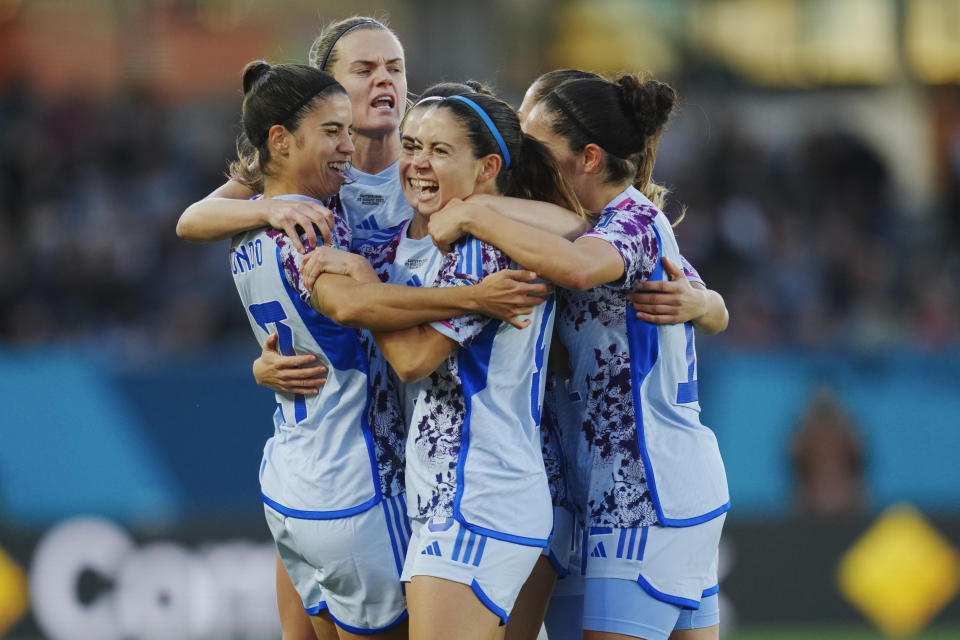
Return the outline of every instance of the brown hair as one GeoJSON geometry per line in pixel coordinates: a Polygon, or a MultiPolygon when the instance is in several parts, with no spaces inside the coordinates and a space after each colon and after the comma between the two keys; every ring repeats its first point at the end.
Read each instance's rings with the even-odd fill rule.
{"type": "Polygon", "coordinates": [[[242,183],[257,192],[262,192],[264,179],[269,173],[270,152],[268,138],[270,128],[278,124],[295,133],[303,118],[321,101],[333,93],[347,94],[345,90],[331,75],[306,65],[286,64],[272,66],[261,59],[246,64],[242,78],[244,96],[242,110],[242,132],[238,138],[237,147],[238,158],[229,164],[229,177],[242,183]]]}
{"type": "Polygon", "coordinates": [[[624,72],[613,81],[600,77],[579,78],[563,82],[541,99],[553,116],[552,130],[558,135],[566,138],[572,151],[578,152],[591,142],[603,148],[607,183],[617,183],[631,176],[634,185],[659,207],[663,207],[668,190],[652,182],[651,178],[660,138],[677,99],[675,91],[666,83],[624,72]]]}
{"type": "Polygon", "coordinates": [[[457,122],[464,127],[475,158],[479,158],[492,154],[501,156],[505,161],[496,177],[496,186],[502,195],[551,202],[582,214],[582,208],[573,191],[561,173],[554,157],[542,143],[522,131],[516,112],[505,102],[493,96],[474,92],[443,98],[433,103],[438,108],[449,109],[457,122]],[[510,158],[509,162],[491,130],[474,108],[458,98],[465,98],[477,105],[487,116],[501,137],[510,158]]]}
{"type": "Polygon", "coordinates": [[[373,18],[365,16],[353,16],[348,18],[326,25],[311,45],[308,56],[309,65],[325,72],[334,67],[338,59],[336,45],[343,36],[350,32],[366,30],[381,30],[389,33],[399,40],[391,29],[382,22],[373,18]]]}

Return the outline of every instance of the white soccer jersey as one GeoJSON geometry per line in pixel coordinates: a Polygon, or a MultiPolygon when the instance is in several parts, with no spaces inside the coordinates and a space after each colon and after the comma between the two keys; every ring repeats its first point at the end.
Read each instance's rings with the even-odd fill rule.
{"type": "MultiPolygon", "coordinates": [[[[443,258],[442,253],[435,247],[430,236],[419,239],[409,238],[408,233],[411,219],[398,225],[375,233],[369,237],[358,247],[357,252],[369,261],[382,281],[388,283],[419,287],[434,282],[443,258]]],[[[409,425],[413,416],[413,409],[424,381],[404,384],[399,382],[404,406],[405,424],[409,425]]]]}
{"type": "Polygon", "coordinates": [[[404,197],[398,170],[398,162],[395,162],[378,174],[368,174],[360,171],[351,166],[348,170],[348,182],[341,187],[340,196],[346,218],[352,229],[355,246],[376,232],[395,226],[410,218],[413,212],[404,197]]]}
{"type": "Polygon", "coordinates": [[[603,239],[616,248],[624,260],[625,272],[621,279],[582,293],[563,290],[558,328],[572,359],[571,394],[581,413],[579,441],[572,454],[576,478],[571,481],[575,494],[586,494],[585,515],[588,526],[636,527],[657,523],[667,526],[689,526],[712,519],[729,509],[729,497],[724,469],[714,433],[700,423],[693,327],[688,324],[656,325],[637,320],[625,297],[638,281],[664,279],[659,257],[664,256],[681,266],[680,253],[668,220],[648,199],[631,186],[607,206],[595,228],[584,235],[603,239]]]}
{"type": "MultiPolygon", "coordinates": [[[[404,427],[397,392],[368,334],[340,326],[309,307],[309,292],[303,287],[299,269],[302,258],[282,231],[263,228],[239,234],[232,239],[230,251],[234,280],[259,345],[271,332],[278,332],[280,350],[284,355],[313,354],[328,367],[327,382],[315,397],[277,392],[277,409],[274,415],[275,432],[265,445],[260,474],[262,497],[274,510],[291,517],[321,519],[344,517],[366,510],[384,498],[400,493],[402,481],[404,427]]],[[[334,232],[335,245],[350,246],[350,233],[335,197],[328,205],[335,213],[337,223],[334,232]]],[[[306,196],[291,195],[280,198],[310,200],[306,196]]]]}
{"type": "MultiPolygon", "coordinates": [[[[407,485],[409,513],[415,517],[452,516],[476,533],[525,545],[545,546],[553,521],[550,495],[544,470],[538,430],[545,382],[545,358],[553,330],[553,298],[533,311],[531,325],[523,330],[482,315],[463,316],[430,326],[462,345],[428,377],[419,393],[407,442],[407,485]]],[[[497,249],[470,236],[458,243],[439,268],[434,286],[475,285],[486,275],[515,265],[497,249]]]]}

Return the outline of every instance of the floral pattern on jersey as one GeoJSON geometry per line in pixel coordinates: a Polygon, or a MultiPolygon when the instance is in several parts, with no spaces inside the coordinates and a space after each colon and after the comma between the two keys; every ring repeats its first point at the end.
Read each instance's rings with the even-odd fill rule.
{"type": "Polygon", "coordinates": [[[402,410],[400,382],[376,346],[372,336],[368,331],[364,330],[360,332],[360,340],[368,356],[369,368],[368,386],[370,395],[370,402],[368,410],[368,422],[373,441],[384,498],[399,495],[404,489],[405,446],[406,432],[405,418],[402,410]]]}
{"type": "Polygon", "coordinates": [[[412,443],[419,467],[424,470],[431,480],[430,487],[419,487],[416,493],[416,507],[419,517],[436,516],[451,516],[453,512],[453,502],[457,487],[456,469],[459,458],[462,430],[466,414],[466,407],[459,379],[447,366],[442,365],[439,369],[431,374],[420,399],[429,408],[413,428],[412,443]]]}
{"type": "Polygon", "coordinates": [[[563,380],[554,374],[548,374],[546,382],[546,389],[541,416],[541,425],[540,430],[542,455],[551,495],[552,505],[557,506],[566,506],[569,501],[566,484],[565,466],[564,455],[560,442],[559,405],[557,394],[567,392],[566,386],[563,380]]]}
{"type": "Polygon", "coordinates": [[[605,210],[596,227],[585,235],[605,240],[617,249],[624,261],[625,275],[618,281],[583,292],[563,291],[558,316],[558,327],[566,345],[582,345],[571,351],[571,363],[575,372],[574,387],[585,389],[581,418],[582,428],[578,450],[575,484],[587,489],[585,509],[588,526],[636,527],[654,524],[657,520],[640,452],[633,400],[626,318],[627,310],[626,294],[639,282],[648,279],[656,267],[659,253],[653,218],[660,212],[649,205],[627,200],[618,207],[605,210]],[[613,341],[597,345],[597,340],[613,341]]]}
{"type": "MultiPolygon", "coordinates": [[[[382,282],[386,283],[390,281],[391,269],[396,257],[401,235],[405,230],[406,221],[381,233],[385,235],[389,232],[393,232],[391,239],[383,242],[370,239],[364,241],[355,249],[356,253],[367,259],[382,282]]],[[[377,237],[383,237],[378,232],[377,237]]]]}
{"type": "Polygon", "coordinates": [[[685,276],[692,282],[697,282],[706,286],[704,281],[694,266],[682,255],[680,256],[681,262],[681,268],[685,276]]]}
{"type": "Polygon", "coordinates": [[[615,282],[607,283],[605,287],[623,290],[632,290],[636,283],[648,279],[655,269],[658,256],[657,240],[653,219],[658,215],[662,215],[655,207],[630,201],[618,208],[608,208],[602,213],[596,226],[582,237],[599,238],[611,244],[620,254],[624,262],[624,275],[615,282]]]}
{"type": "Polygon", "coordinates": [[[595,368],[586,381],[587,394],[582,430],[592,466],[589,496],[586,510],[592,526],[634,527],[654,523],[656,517],[648,488],[637,435],[628,353],[619,349],[616,344],[594,349],[595,368]]]}
{"type": "MultiPolygon", "coordinates": [[[[428,485],[414,487],[416,511],[419,517],[440,516],[452,516],[453,502],[457,489],[456,471],[460,452],[462,429],[466,416],[466,406],[458,364],[459,350],[451,354],[430,376],[421,393],[417,406],[423,406],[423,414],[412,428],[411,438],[412,450],[408,450],[408,457],[415,455],[420,477],[430,478],[428,485]]],[[[510,260],[496,248],[468,236],[456,244],[451,252],[445,256],[433,285],[437,287],[477,284],[484,276],[510,266],[510,260]]],[[[455,340],[465,349],[494,320],[484,315],[467,315],[431,325],[445,335],[455,340]]]]}
{"type": "MultiPolygon", "coordinates": [[[[276,244],[280,251],[280,260],[287,283],[297,292],[302,301],[309,305],[311,294],[303,284],[300,269],[304,256],[298,252],[288,237],[283,231],[275,229],[268,229],[266,233],[276,244]]],[[[335,223],[332,232],[332,239],[331,246],[335,248],[349,247],[352,241],[352,230],[345,221],[338,196],[333,196],[324,203],[333,213],[335,223]]],[[[305,235],[301,234],[300,240],[306,246],[307,239],[305,235]]]]}

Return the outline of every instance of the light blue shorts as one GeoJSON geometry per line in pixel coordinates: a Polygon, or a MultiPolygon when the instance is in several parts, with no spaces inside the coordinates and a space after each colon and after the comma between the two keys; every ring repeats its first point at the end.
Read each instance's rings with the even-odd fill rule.
{"type": "Polygon", "coordinates": [[[585,535],[581,552],[585,567],[584,576],[588,578],[617,578],[638,582],[651,595],[665,602],[687,608],[696,609],[703,593],[718,584],[718,550],[725,514],[691,527],[666,527],[657,525],[636,528],[590,527],[585,535]]]}
{"type": "Polygon", "coordinates": [[[541,548],[504,541],[470,531],[451,517],[434,517],[429,519],[412,519],[413,530],[401,579],[406,582],[418,575],[438,577],[470,586],[480,601],[506,624],[520,590],[530,574],[541,553],[541,548]]]}
{"type": "Polygon", "coordinates": [[[324,520],[299,519],[286,516],[265,505],[265,515],[280,556],[308,614],[315,615],[326,608],[337,626],[354,633],[368,634],[386,630],[398,624],[408,616],[400,576],[410,533],[410,523],[405,513],[402,496],[394,496],[361,513],[343,518],[324,520]]]}
{"type": "Polygon", "coordinates": [[[662,601],[649,594],[638,582],[615,578],[587,578],[583,614],[583,629],[619,634],[652,640],[667,640],[672,631],[677,630],[706,628],[719,624],[719,606],[716,588],[705,590],[698,609],[690,609],[662,601]]]}

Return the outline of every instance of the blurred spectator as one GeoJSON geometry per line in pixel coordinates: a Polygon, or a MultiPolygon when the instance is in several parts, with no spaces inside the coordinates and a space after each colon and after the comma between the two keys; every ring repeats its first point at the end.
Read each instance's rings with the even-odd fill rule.
{"type": "Polygon", "coordinates": [[[800,514],[812,516],[844,516],[863,512],[867,506],[864,472],[864,446],[856,427],[833,390],[822,387],[814,393],[803,415],[792,442],[791,454],[796,482],[796,508],[800,514]]]}

